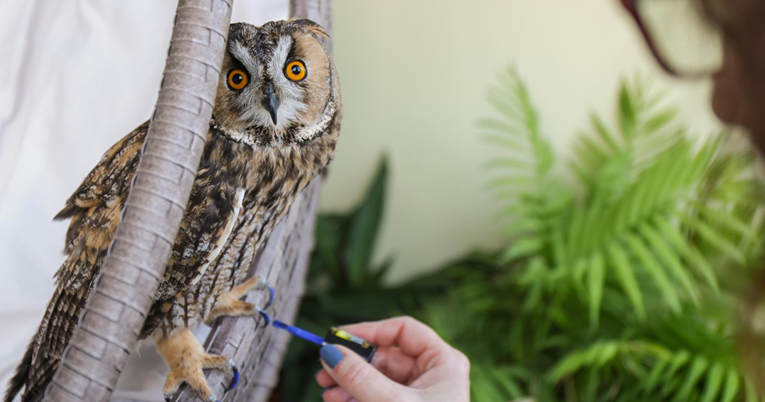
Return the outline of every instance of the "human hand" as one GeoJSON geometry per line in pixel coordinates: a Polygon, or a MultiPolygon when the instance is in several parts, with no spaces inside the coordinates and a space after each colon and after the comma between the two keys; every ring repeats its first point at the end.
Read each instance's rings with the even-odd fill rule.
{"type": "Polygon", "coordinates": [[[343,326],[343,330],[366,340],[378,347],[371,365],[351,350],[339,345],[325,345],[320,352],[323,368],[316,376],[316,380],[325,390],[322,395],[324,402],[433,402],[437,401],[470,402],[469,360],[465,355],[445,342],[428,326],[410,317],[399,317],[382,321],[343,326]]]}

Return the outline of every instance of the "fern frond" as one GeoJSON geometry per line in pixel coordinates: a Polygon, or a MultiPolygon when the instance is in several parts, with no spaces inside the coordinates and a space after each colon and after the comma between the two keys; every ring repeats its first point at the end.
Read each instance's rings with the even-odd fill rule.
{"type": "Polygon", "coordinates": [[[540,120],[527,89],[514,70],[510,70],[490,94],[490,100],[501,116],[478,123],[504,148],[501,155],[486,165],[494,174],[493,185],[507,203],[501,214],[512,219],[506,231],[514,240],[495,260],[506,271],[499,279],[465,274],[451,294],[461,299],[454,304],[443,304],[434,322],[454,340],[469,333],[477,339],[485,339],[454,317],[480,313],[489,322],[498,323],[497,328],[483,330],[504,334],[503,341],[494,343],[502,354],[482,349],[474,399],[509,400],[522,392],[543,401],[632,402],[729,402],[760,398],[734,361],[730,335],[733,325],[702,310],[711,300],[724,299],[731,281],[720,272],[724,262],[732,259],[741,268],[762,257],[762,234],[765,228],[765,185],[751,175],[752,160],[720,153],[720,136],[698,144],[678,121],[678,110],[665,95],[642,77],[621,83],[615,125],[592,113],[591,130],[578,134],[568,165],[584,186],[575,189],[553,173],[554,156],[540,129],[540,120]],[[518,379],[509,374],[496,377],[494,369],[505,365],[529,367],[531,377],[518,379]]]}

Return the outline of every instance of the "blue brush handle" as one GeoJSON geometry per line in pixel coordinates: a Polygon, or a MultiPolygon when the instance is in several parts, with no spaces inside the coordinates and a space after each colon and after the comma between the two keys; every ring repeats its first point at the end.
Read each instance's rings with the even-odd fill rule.
{"type": "Polygon", "coordinates": [[[273,325],[278,328],[286,330],[292,334],[297,337],[316,344],[320,346],[324,344],[324,339],[314,334],[299,328],[289,325],[277,320],[273,320],[273,325]]]}

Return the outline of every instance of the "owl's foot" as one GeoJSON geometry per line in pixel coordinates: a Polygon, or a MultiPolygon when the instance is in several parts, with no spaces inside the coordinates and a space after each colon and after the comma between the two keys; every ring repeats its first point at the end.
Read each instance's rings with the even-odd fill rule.
{"type": "Polygon", "coordinates": [[[185,381],[205,402],[214,402],[218,401],[212,392],[203,374],[203,369],[217,369],[234,373],[230,389],[234,388],[238,382],[239,372],[232,361],[223,356],[207,354],[193,333],[187,327],[179,330],[170,336],[157,341],[157,349],[164,358],[170,368],[170,372],[167,377],[163,389],[163,393],[166,401],[170,401],[170,399],[185,381]]]}
{"type": "Polygon", "coordinates": [[[268,326],[270,322],[270,318],[264,310],[272,304],[274,297],[274,289],[266,282],[257,277],[253,277],[220,296],[211,312],[205,318],[205,324],[212,325],[217,318],[224,316],[229,316],[233,317],[242,316],[254,316],[259,315],[263,317],[268,326]],[[241,298],[253,289],[262,290],[269,289],[269,300],[265,307],[260,307],[253,304],[239,300],[241,298]]]}

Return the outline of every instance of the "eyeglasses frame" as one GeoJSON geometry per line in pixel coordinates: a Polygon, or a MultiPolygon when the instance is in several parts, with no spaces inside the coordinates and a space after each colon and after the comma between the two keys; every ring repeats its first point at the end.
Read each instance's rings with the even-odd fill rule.
{"type": "Polygon", "coordinates": [[[708,74],[702,73],[682,73],[673,68],[669,62],[662,55],[657,46],[637,8],[637,3],[642,0],[619,0],[631,16],[636,23],[649,48],[650,51],[662,69],[672,76],[680,78],[702,78],[708,76],[708,74]]]}

